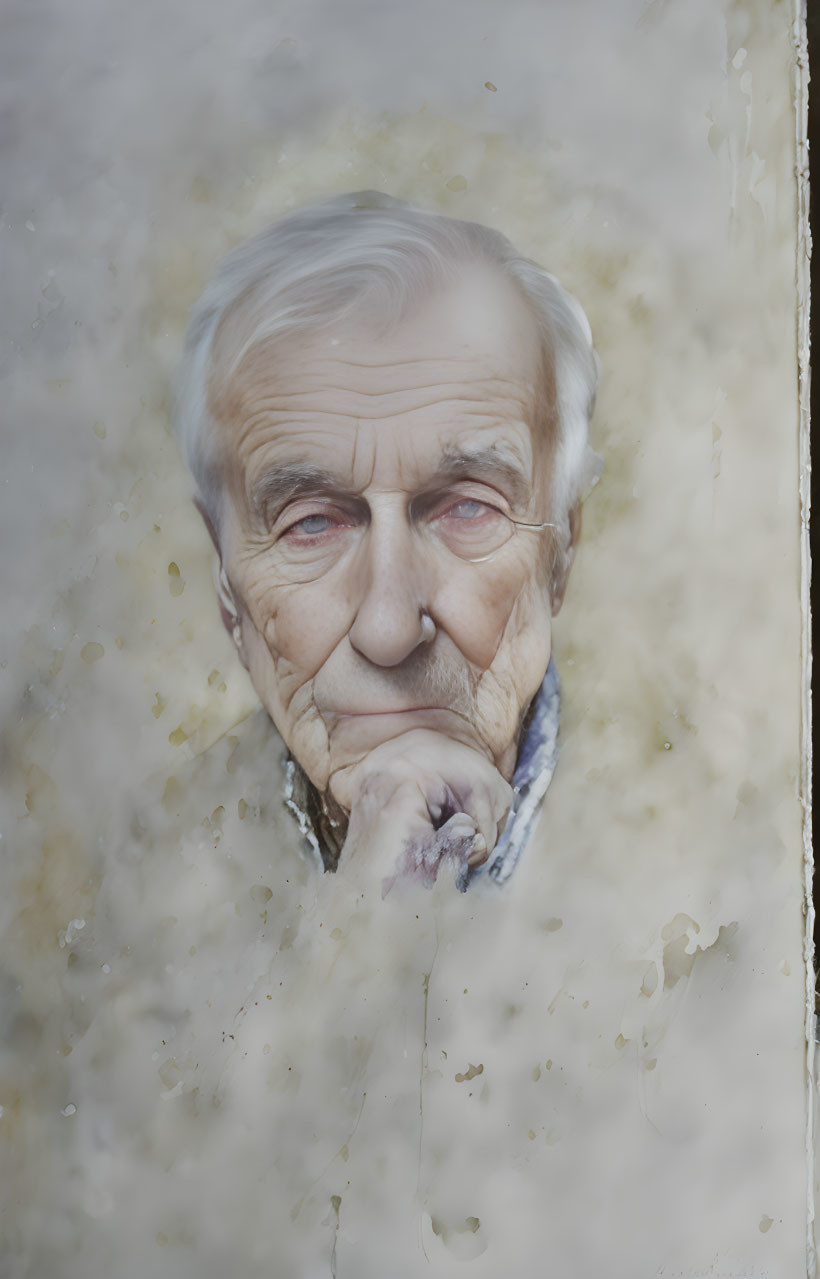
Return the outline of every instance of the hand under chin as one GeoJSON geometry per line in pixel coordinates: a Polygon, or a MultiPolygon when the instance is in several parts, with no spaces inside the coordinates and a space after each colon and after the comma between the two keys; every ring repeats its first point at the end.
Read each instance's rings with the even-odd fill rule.
{"type": "Polygon", "coordinates": [[[470,745],[430,729],[414,728],[374,748],[358,764],[335,775],[330,789],[333,796],[351,815],[337,873],[368,880],[380,879],[385,892],[398,879],[412,879],[431,886],[444,863],[457,874],[467,865],[478,865],[489,856],[501,832],[511,800],[511,788],[491,762],[470,745]]]}

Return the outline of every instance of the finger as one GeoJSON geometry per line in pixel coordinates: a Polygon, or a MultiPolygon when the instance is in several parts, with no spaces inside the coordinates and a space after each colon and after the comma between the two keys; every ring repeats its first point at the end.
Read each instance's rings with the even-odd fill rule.
{"type": "Polygon", "coordinates": [[[497,774],[485,784],[475,785],[468,798],[466,806],[474,817],[478,828],[485,842],[487,853],[491,852],[497,843],[512,796],[511,787],[497,774]]]}
{"type": "Polygon", "coordinates": [[[485,838],[481,832],[477,833],[472,842],[472,847],[467,859],[467,865],[472,868],[482,865],[487,859],[491,850],[488,846],[485,838]]]}
{"type": "Polygon", "coordinates": [[[477,828],[474,817],[470,814],[460,812],[453,815],[439,830],[436,835],[436,843],[440,862],[448,861],[456,873],[466,865],[477,865],[487,857],[487,844],[484,836],[477,828]]]}
{"type": "Polygon", "coordinates": [[[469,798],[469,808],[474,819],[477,832],[481,837],[484,853],[493,848],[497,840],[497,823],[495,815],[495,806],[483,788],[476,788],[469,798]]]}
{"type": "Polygon", "coordinates": [[[486,829],[490,831],[490,844],[480,824],[476,814],[462,812],[455,813],[437,832],[441,844],[442,856],[449,854],[451,858],[472,867],[482,864],[487,858],[495,842],[495,824],[490,822],[486,829]]]}
{"type": "Polygon", "coordinates": [[[392,867],[398,852],[407,841],[417,844],[432,834],[424,796],[417,785],[404,783],[398,785],[388,784],[384,787],[373,785],[363,788],[351,814],[347,832],[338,867],[344,869],[354,862],[367,862],[375,872],[376,867],[392,867]]]}

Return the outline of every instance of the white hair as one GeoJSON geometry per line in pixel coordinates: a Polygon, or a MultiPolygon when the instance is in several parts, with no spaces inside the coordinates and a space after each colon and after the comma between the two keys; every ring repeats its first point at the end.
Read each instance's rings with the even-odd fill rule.
{"type": "Polygon", "coordinates": [[[489,264],[517,285],[539,326],[544,356],[554,376],[556,421],[550,517],[558,526],[558,545],[567,548],[569,512],[600,475],[600,460],[588,444],[588,423],[593,409],[598,372],[589,323],[579,303],[545,270],[519,254],[503,234],[482,225],[424,211],[384,194],[368,191],[337,196],[299,209],[237,247],[222,260],[191,315],[177,380],[175,431],[195,482],[200,505],[218,535],[222,497],[222,446],[210,405],[215,356],[220,366],[220,382],[227,385],[249,352],[263,341],[301,331],[310,332],[350,315],[365,303],[382,307],[388,316],[398,318],[436,282],[453,278],[467,262],[489,264]]]}

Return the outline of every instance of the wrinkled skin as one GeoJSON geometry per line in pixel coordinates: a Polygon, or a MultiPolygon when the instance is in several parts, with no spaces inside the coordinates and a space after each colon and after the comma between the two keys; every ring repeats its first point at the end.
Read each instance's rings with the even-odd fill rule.
{"type": "Polygon", "coordinates": [[[550,431],[534,425],[546,415],[540,349],[531,315],[511,284],[476,266],[465,270],[458,284],[428,297],[391,329],[377,329],[362,319],[254,349],[229,384],[212,386],[212,403],[225,450],[226,500],[219,540],[222,614],[256,689],[287,745],[318,790],[350,820],[339,869],[355,865],[383,874],[407,868],[406,851],[427,848],[421,860],[436,861],[434,831],[449,823],[439,854],[484,861],[503,827],[524,715],[545,674],[551,651],[551,615],[560,606],[563,582],[549,596],[551,532],[520,531],[482,563],[467,562],[432,550],[415,528],[432,492],[440,509],[471,515],[487,501],[522,522],[549,521],[550,431]],[[356,550],[314,581],[283,581],[275,566],[277,539],[331,538],[340,530],[357,537],[356,550]],[[330,476],[293,495],[271,491],[270,477],[297,465],[319,468],[330,476]],[[482,456],[455,476],[441,469],[454,455],[482,456]]]}

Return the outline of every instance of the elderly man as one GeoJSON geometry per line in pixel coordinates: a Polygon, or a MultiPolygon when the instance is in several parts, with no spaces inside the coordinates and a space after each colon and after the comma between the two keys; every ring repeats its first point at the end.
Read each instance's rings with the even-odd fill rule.
{"type": "Polygon", "coordinates": [[[432,882],[445,861],[462,889],[475,877],[505,880],[527,839],[554,767],[559,687],[551,659],[551,618],[560,608],[580,529],[580,501],[594,478],[595,457],[586,440],[598,368],[585,315],[558,282],[489,228],[421,211],[375,192],[332,198],[287,216],[227,256],[210,282],[191,319],[179,382],[176,429],[198,488],[196,499],[218,551],[221,614],[257,692],[288,749],[288,803],[323,868],[382,877],[385,886],[404,874],[432,882]]]}

